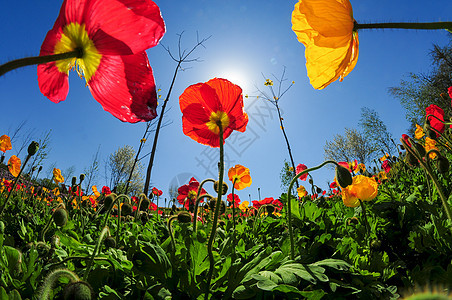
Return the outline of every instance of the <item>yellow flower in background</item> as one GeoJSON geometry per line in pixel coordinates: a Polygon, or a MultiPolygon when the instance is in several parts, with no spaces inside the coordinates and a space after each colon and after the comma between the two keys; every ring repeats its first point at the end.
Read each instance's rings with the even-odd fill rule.
{"type": "Polygon", "coordinates": [[[387,153],[382,157],[381,156],[380,161],[384,162],[385,161],[389,158],[389,154],[387,153]]]}
{"type": "Polygon", "coordinates": [[[21,167],[21,161],[17,156],[13,155],[12,155],[8,161],[8,168],[11,174],[15,177],[16,177],[19,175],[21,167]]]}
{"type": "Polygon", "coordinates": [[[239,209],[244,212],[246,212],[248,209],[249,205],[249,201],[245,201],[247,200],[243,201],[239,206],[239,209]]]}
{"type": "Polygon", "coordinates": [[[7,150],[11,150],[12,149],[11,140],[10,142],[10,137],[6,135],[2,135],[0,138],[0,152],[1,150],[4,154],[7,150]]]}
{"type": "Polygon", "coordinates": [[[252,181],[251,177],[249,173],[249,169],[241,165],[237,165],[235,166],[230,168],[228,172],[228,177],[230,181],[234,184],[234,188],[237,190],[241,190],[251,185],[252,181]]]}
{"type": "Polygon", "coordinates": [[[61,183],[63,183],[65,180],[61,173],[61,170],[56,168],[53,169],[53,174],[54,180],[56,184],[61,183]]]}
{"type": "Polygon", "coordinates": [[[420,125],[416,124],[416,128],[415,133],[414,135],[416,139],[421,139],[425,134],[422,127],[420,125]]]}
{"type": "Polygon", "coordinates": [[[297,189],[299,199],[300,198],[301,198],[307,195],[307,192],[304,186],[299,186],[297,189]]]}
{"type": "Polygon", "coordinates": [[[374,178],[367,177],[363,175],[358,175],[353,178],[352,184],[342,190],[342,197],[344,205],[351,207],[356,207],[360,205],[359,200],[364,201],[371,201],[377,196],[378,192],[378,184],[374,178]]]}
{"type": "MultiPolygon", "coordinates": [[[[425,145],[424,145],[426,153],[427,152],[431,150],[437,150],[438,152],[438,148],[436,148],[436,141],[428,137],[426,137],[425,141],[425,145]]],[[[432,160],[433,159],[437,157],[437,154],[435,153],[430,153],[429,156],[432,160]]]]}
{"type": "Polygon", "coordinates": [[[96,199],[101,195],[99,191],[98,192],[97,187],[98,186],[94,185],[92,187],[93,194],[94,192],[95,199],[96,199]]]}
{"type": "Polygon", "coordinates": [[[377,176],[378,176],[378,179],[381,180],[386,180],[387,178],[387,173],[384,171],[380,171],[377,176]]]}
{"type": "Polygon", "coordinates": [[[366,168],[364,163],[359,163],[357,166],[357,171],[363,173],[366,171],[366,168]]]}
{"type": "Polygon", "coordinates": [[[56,188],[51,191],[53,192],[55,196],[59,196],[60,194],[59,188],[57,186],[56,188]]]}
{"type": "Polygon", "coordinates": [[[292,15],[292,29],[295,33],[299,41],[304,44],[306,48],[305,52],[307,72],[312,86],[316,89],[322,89],[339,78],[340,81],[352,71],[357,62],[359,50],[358,34],[354,29],[355,22],[351,5],[349,0],[300,0],[295,6],[292,15]]]}
{"type": "Polygon", "coordinates": [[[266,86],[273,86],[273,81],[269,79],[266,79],[266,82],[263,84],[266,86]]]}

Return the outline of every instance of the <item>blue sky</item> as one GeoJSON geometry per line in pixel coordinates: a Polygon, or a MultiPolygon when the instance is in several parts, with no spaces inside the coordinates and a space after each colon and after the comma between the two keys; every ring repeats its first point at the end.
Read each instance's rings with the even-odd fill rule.
{"type": "MultiPolygon", "coordinates": [[[[388,94],[388,88],[399,84],[400,80],[410,72],[429,72],[431,64],[428,54],[433,44],[445,45],[448,41],[447,31],[383,30],[364,30],[359,33],[360,51],[357,66],[342,82],[336,82],[319,92],[310,86],[306,73],[303,45],[298,42],[291,28],[291,14],[296,1],[205,1],[175,1],[155,1],[160,8],[168,30],[160,43],[177,51],[178,36],[182,31],[182,49],[190,49],[195,45],[197,33],[200,38],[212,37],[192,55],[202,61],[185,64],[184,71],[179,73],[168,106],[167,121],[172,122],[161,131],[151,180],[153,185],[164,191],[163,197],[167,197],[170,183],[187,183],[190,176],[194,176],[200,181],[216,173],[217,150],[197,143],[183,134],[178,98],[188,85],[206,81],[214,77],[223,77],[243,87],[244,94],[258,96],[257,88],[265,90],[263,74],[267,77],[280,76],[285,66],[287,83],[295,81],[294,85],[281,100],[280,104],[296,164],[303,163],[312,168],[324,161],[323,146],[336,134],[343,134],[345,127],[356,128],[359,121],[361,108],[365,106],[377,111],[394,137],[399,138],[408,128],[403,107],[388,94]]],[[[25,119],[27,128],[35,129],[38,135],[51,129],[51,151],[45,164],[55,163],[62,170],[74,165],[78,176],[89,164],[99,145],[102,164],[97,182],[99,186],[105,185],[103,161],[120,146],[129,145],[137,149],[145,128],[145,123],[129,124],[123,123],[104,111],[91,95],[83,80],[71,71],[69,95],[65,101],[55,104],[40,94],[35,66],[13,71],[0,78],[0,95],[2,110],[1,135],[16,127],[25,119]]],[[[226,141],[227,167],[240,163],[249,168],[254,184],[238,193],[242,200],[257,199],[259,187],[262,197],[278,197],[281,193],[279,174],[288,154],[276,114],[271,105],[253,97],[245,98],[245,109],[250,118],[246,133],[235,133],[226,141]]],[[[2,16],[0,20],[2,46],[0,50],[0,63],[23,57],[38,55],[43,39],[57,17],[62,1],[0,1],[2,16]]],[[[428,1],[394,1],[352,0],[354,16],[358,23],[381,22],[451,21],[452,2],[448,0],[428,1]]],[[[162,97],[166,96],[176,66],[163,47],[160,45],[147,51],[157,85],[161,90],[162,97]]],[[[325,168],[311,173],[316,184],[322,187],[335,176],[332,169],[325,168]]],[[[143,152],[151,152],[152,134],[143,152]]],[[[14,147],[6,156],[15,154],[14,147]]],[[[147,166],[148,157],[141,161],[147,166]]]]}

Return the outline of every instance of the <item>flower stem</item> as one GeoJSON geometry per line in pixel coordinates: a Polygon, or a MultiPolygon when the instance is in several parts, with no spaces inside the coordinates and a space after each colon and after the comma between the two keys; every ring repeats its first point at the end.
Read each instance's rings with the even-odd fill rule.
{"type": "Polygon", "coordinates": [[[328,160],[319,165],[319,166],[307,169],[299,173],[291,180],[287,194],[287,203],[288,215],[287,213],[288,221],[288,226],[290,242],[290,259],[293,260],[294,258],[294,240],[292,226],[291,205],[291,199],[292,195],[291,191],[295,182],[299,179],[298,178],[307,173],[318,169],[329,163],[332,163],[338,166],[337,162],[329,160],[328,160]]]}
{"type": "Polygon", "coordinates": [[[354,30],[365,29],[409,29],[433,30],[440,29],[445,29],[452,30],[452,22],[438,22],[416,23],[407,23],[403,22],[397,23],[376,23],[360,24],[355,22],[354,30]]]}
{"type": "Polygon", "coordinates": [[[83,279],[86,280],[87,280],[89,274],[92,268],[93,263],[97,254],[98,249],[100,248],[100,244],[101,244],[106,235],[110,235],[109,229],[108,226],[105,226],[101,232],[94,249],[90,260],[86,268],[83,279]]]}
{"type": "Polygon", "coordinates": [[[223,186],[224,166],[224,145],[223,130],[221,122],[218,122],[217,124],[219,128],[219,141],[220,155],[219,170],[218,193],[217,200],[216,202],[214,215],[211,232],[208,242],[207,249],[208,247],[209,264],[209,268],[207,280],[206,289],[205,299],[208,299],[209,294],[210,290],[210,283],[212,278],[214,266],[213,245],[215,238],[216,230],[217,226],[221,200],[223,186]]]}
{"type": "Polygon", "coordinates": [[[15,69],[27,66],[46,63],[52,62],[65,59],[72,58],[79,58],[83,57],[83,52],[81,48],[78,48],[69,52],[57,54],[42,56],[30,57],[14,60],[6,63],[0,66],[0,77],[6,73],[15,69]]]}
{"type": "MultiPolygon", "coordinates": [[[[193,229],[194,232],[198,231],[197,230],[197,222],[198,208],[200,200],[204,198],[205,194],[201,197],[200,198],[200,194],[202,190],[203,185],[207,182],[211,181],[211,182],[215,183],[215,180],[210,178],[203,180],[199,185],[198,187],[196,199],[194,207],[193,229]]],[[[210,198],[213,198],[210,196],[209,194],[210,198]]]]}

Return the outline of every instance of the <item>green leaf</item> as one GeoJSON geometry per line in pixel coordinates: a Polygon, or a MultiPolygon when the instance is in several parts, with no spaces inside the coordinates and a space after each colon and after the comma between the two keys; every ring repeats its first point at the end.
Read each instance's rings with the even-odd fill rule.
{"type": "Polygon", "coordinates": [[[4,288],[0,286],[0,299],[4,300],[8,300],[9,298],[7,294],[5,289],[4,288]]]}
{"type": "Polygon", "coordinates": [[[278,275],[282,278],[285,283],[291,283],[293,282],[293,278],[291,274],[294,274],[302,279],[307,281],[313,284],[315,284],[317,281],[306,269],[302,264],[296,263],[289,263],[281,266],[277,269],[276,269],[274,273],[278,275]]]}
{"type": "MultiPolygon", "coordinates": [[[[13,290],[9,293],[9,300],[22,300],[20,293],[15,289],[13,290]]],[[[0,298],[0,299],[4,299],[5,298],[0,298]]]]}
{"type": "Polygon", "coordinates": [[[351,265],[344,261],[343,260],[335,259],[329,258],[331,259],[325,259],[311,264],[311,266],[324,266],[336,269],[336,270],[343,271],[349,270],[351,267],[351,265]]]}
{"type": "Polygon", "coordinates": [[[292,195],[291,200],[291,210],[292,216],[296,218],[301,221],[302,219],[300,211],[299,204],[298,200],[294,197],[292,195]]]}

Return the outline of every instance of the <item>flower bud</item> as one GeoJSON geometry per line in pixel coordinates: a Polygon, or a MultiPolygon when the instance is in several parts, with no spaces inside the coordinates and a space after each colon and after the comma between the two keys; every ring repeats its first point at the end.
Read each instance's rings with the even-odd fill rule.
{"type": "Polygon", "coordinates": [[[89,283],[82,281],[77,281],[75,282],[70,283],[64,288],[63,293],[63,299],[65,300],[74,299],[78,299],[89,300],[94,299],[94,293],[92,288],[89,284],[89,283]]]}
{"type": "Polygon", "coordinates": [[[107,209],[108,210],[112,205],[117,196],[115,193],[112,193],[110,194],[106,197],[104,201],[104,205],[105,209],[107,209]]]}
{"type": "MultiPolygon", "coordinates": [[[[226,194],[228,189],[228,185],[224,182],[223,181],[222,190],[222,195],[225,195],[226,194]]],[[[215,181],[214,184],[214,188],[215,192],[219,193],[218,192],[218,189],[219,181],[215,181]]]]}
{"type": "Polygon", "coordinates": [[[76,186],[76,184],[77,178],[74,176],[73,175],[71,182],[72,187],[76,186]]]}
{"type": "Polygon", "coordinates": [[[126,216],[131,214],[133,213],[133,209],[131,205],[127,203],[124,203],[121,208],[121,214],[122,216],[126,216]]]}
{"type": "Polygon", "coordinates": [[[426,153],[425,148],[421,145],[419,143],[415,142],[414,145],[414,146],[416,150],[422,158],[423,157],[427,154],[426,153]]]}
{"type": "Polygon", "coordinates": [[[352,184],[352,177],[350,171],[346,168],[340,165],[337,165],[336,168],[336,177],[337,181],[342,188],[346,188],[348,186],[352,184]]]}
{"type": "Polygon", "coordinates": [[[85,174],[81,173],[83,174],[80,174],[79,179],[80,179],[80,183],[84,181],[85,177],[85,174]]]}
{"type": "Polygon", "coordinates": [[[190,223],[192,220],[191,214],[186,211],[181,211],[177,216],[177,218],[178,222],[183,223],[190,223]]]}
{"type": "Polygon", "coordinates": [[[449,167],[450,165],[448,159],[441,155],[438,156],[437,165],[438,171],[443,174],[447,173],[449,171],[449,167]]]}
{"type": "Polygon", "coordinates": [[[32,141],[29,146],[28,149],[28,155],[33,156],[39,149],[39,145],[36,141],[32,141]]]}
{"type": "Polygon", "coordinates": [[[67,212],[64,208],[59,208],[57,209],[56,209],[53,215],[53,219],[56,225],[59,226],[64,226],[67,222],[68,219],[67,212]]]}
{"type": "Polygon", "coordinates": [[[109,236],[104,240],[104,244],[108,250],[108,248],[116,248],[116,241],[113,237],[109,236]]]}

